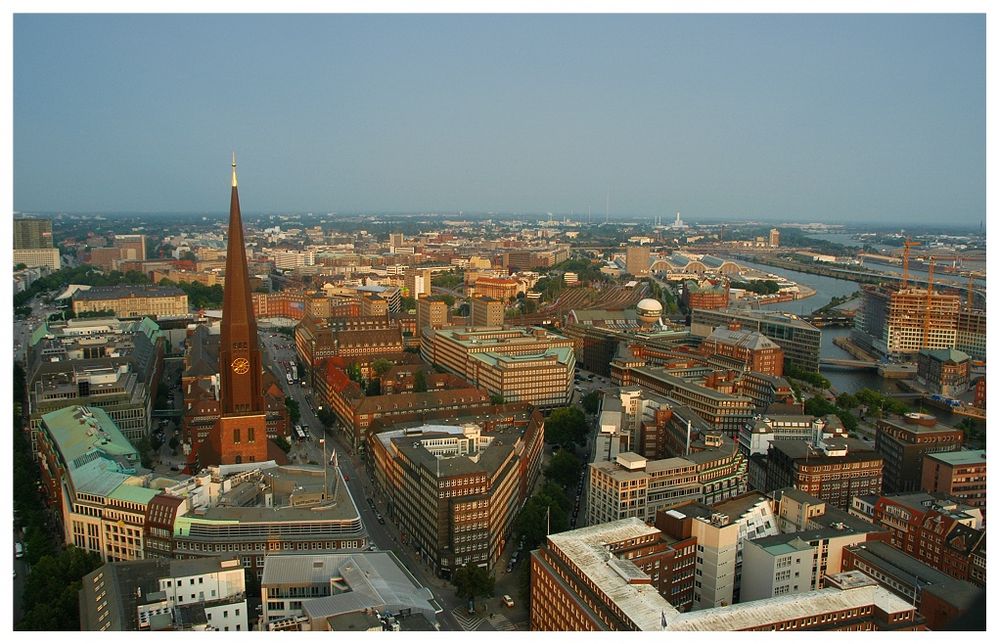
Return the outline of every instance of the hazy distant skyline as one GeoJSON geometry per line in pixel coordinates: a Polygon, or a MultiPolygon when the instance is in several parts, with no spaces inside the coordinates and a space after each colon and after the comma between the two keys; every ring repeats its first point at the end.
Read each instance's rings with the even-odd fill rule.
{"type": "Polygon", "coordinates": [[[14,208],[19,211],[138,211],[221,212],[227,207],[229,150],[237,151],[243,207],[248,211],[490,211],[603,216],[608,193],[612,215],[648,217],[681,211],[684,220],[730,217],[771,221],[858,221],[976,224],[985,218],[985,16],[931,15],[655,15],[453,16],[25,15],[14,15],[14,208]]]}

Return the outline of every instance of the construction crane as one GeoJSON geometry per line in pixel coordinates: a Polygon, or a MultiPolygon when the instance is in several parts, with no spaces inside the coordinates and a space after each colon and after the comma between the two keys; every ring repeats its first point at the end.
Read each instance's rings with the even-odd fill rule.
{"type": "Polygon", "coordinates": [[[921,245],[921,242],[913,242],[908,237],[903,243],[904,247],[903,258],[903,273],[902,277],[901,288],[904,289],[907,287],[908,273],[908,268],[910,248],[921,245]]]}
{"type": "Polygon", "coordinates": [[[928,348],[927,342],[928,338],[932,305],[934,263],[934,259],[931,255],[929,259],[927,292],[925,309],[924,313],[923,334],[921,348],[928,348]]]}

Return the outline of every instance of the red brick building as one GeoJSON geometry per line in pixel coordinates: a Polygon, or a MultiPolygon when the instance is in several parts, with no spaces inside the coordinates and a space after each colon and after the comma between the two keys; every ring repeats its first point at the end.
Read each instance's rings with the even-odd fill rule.
{"type": "Polygon", "coordinates": [[[742,330],[738,322],[734,322],[725,327],[719,326],[701,343],[700,352],[707,356],[720,356],[731,359],[743,364],[745,368],[756,372],[779,377],[783,375],[783,350],[775,343],[756,331],[742,330]]]}
{"type": "Polygon", "coordinates": [[[727,280],[723,279],[703,280],[699,282],[690,280],[684,282],[681,299],[689,309],[702,309],[711,310],[728,308],[729,298],[729,286],[727,280]]]}
{"type": "Polygon", "coordinates": [[[873,513],[874,522],[888,528],[891,545],[925,563],[935,569],[957,579],[969,581],[980,586],[984,586],[985,577],[984,573],[985,531],[966,525],[973,522],[968,516],[930,503],[917,502],[909,497],[923,497],[927,495],[905,495],[892,497],[881,496],[874,504],[873,513]]]}

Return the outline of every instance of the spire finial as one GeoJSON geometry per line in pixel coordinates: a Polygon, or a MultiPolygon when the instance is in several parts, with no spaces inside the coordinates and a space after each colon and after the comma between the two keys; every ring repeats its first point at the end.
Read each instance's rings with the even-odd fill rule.
{"type": "Polygon", "coordinates": [[[232,155],[232,187],[237,187],[236,162],[235,152],[233,150],[232,155]]]}

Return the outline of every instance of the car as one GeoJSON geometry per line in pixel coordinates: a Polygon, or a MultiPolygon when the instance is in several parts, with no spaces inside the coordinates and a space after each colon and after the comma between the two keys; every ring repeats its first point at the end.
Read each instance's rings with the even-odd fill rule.
{"type": "Polygon", "coordinates": [[[349,481],[350,479],[348,474],[347,473],[343,473],[343,477],[344,481],[349,481]]]}
{"type": "Polygon", "coordinates": [[[15,558],[23,558],[24,554],[24,550],[23,545],[19,542],[15,542],[15,558]]]}
{"type": "Polygon", "coordinates": [[[375,506],[375,504],[372,498],[370,497],[369,496],[366,500],[369,506],[369,507],[374,508],[375,506]]]}
{"type": "Polygon", "coordinates": [[[385,522],[384,518],[380,513],[376,513],[376,520],[377,520],[379,524],[385,524],[385,522]]]}
{"type": "Polygon", "coordinates": [[[377,546],[373,544],[371,545],[369,545],[367,549],[369,551],[375,551],[377,548],[377,546]]]}
{"type": "Polygon", "coordinates": [[[467,604],[467,611],[468,615],[474,615],[475,613],[475,609],[473,600],[469,600],[467,604]]]}
{"type": "Polygon", "coordinates": [[[509,561],[506,568],[506,572],[509,573],[511,572],[514,566],[514,565],[513,561],[509,561]]]}
{"type": "Polygon", "coordinates": [[[510,596],[506,594],[502,596],[502,604],[508,608],[514,607],[514,601],[510,596]]]}

